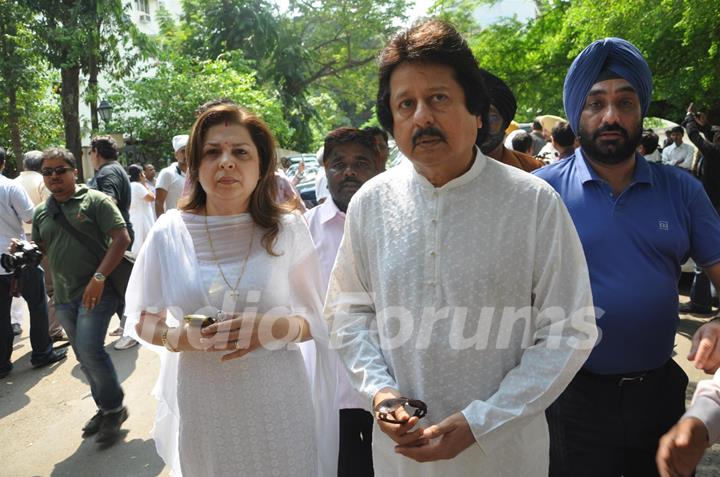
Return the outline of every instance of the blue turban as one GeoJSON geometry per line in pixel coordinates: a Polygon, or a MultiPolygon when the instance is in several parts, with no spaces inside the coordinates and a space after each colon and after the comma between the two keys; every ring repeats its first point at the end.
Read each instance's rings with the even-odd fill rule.
{"type": "Polygon", "coordinates": [[[652,94],[652,75],[648,65],[641,53],[636,47],[627,41],[619,38],[610,37],[602,40],[597,40],[584,49],[575,59],[569,69],[564,82],[563,95],[564,108],[571,128],[577,135],[580,116],[584,106],[587,94],[602,72],[607,70],[627,80],[637,92],[641,104],[643,117],[647,114],[652,94]]]}

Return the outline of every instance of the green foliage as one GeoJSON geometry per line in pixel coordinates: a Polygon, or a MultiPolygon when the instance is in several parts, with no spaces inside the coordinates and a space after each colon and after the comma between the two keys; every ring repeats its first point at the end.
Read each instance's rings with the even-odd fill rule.
{"type": "MultiPolygon", "coordinates": [[[[711,120],[720,121],[720,88],[716,87],[720,74],[720,27],[720,3],[715,0],[591,0],[537,0],[539,15],[525,24],[511,19],[490,26],[469,39],[480,64],[505,80],[516,94],[519,106],[516,120],[527,121],[539,113],[564,115],[562,107],[562,86],[565,74],[574,57],[592,41],[609,36],[622,37],[633,43],[643,52],[654,75],[654,91],[650,114],[675,120],[682,118],[688,103],[694,101],[709,111],[711,120]]],[[[487,1],[477,0],[476,5],[487,1]]]]}
{"type": "Polygon", "coordinates": [[[144,160],[164,165],[163,159],[172,155],[171,140],[174,135],[188,133],[195,119],[195,111],[198,106],[210,100],[227,97],[262,117],[273,132],[280,144],[285,144],[292,133],[284,118],[281,104],[277,97],[257,84],[254,72],[245,62],[229,54],[220,59],[200,61],[179,56],[172,56],[166,61],[157,64],[141,78],[128,80],[110,91],[108,96],[115,107],[113,120],[108,129],[124,132],[139,142],[136,152],[144,156],[144,160]]]}

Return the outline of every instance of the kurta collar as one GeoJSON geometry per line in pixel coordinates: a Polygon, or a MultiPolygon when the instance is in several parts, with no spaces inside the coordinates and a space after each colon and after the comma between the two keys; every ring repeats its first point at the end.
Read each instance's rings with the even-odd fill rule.
{"type": "Polygon", "coordinates": [[[474,148],[476,155],[473,163],[470,169],[462,175],[450,181],[441,187],[437,188],[426,178],[417,172],[413,165],[412,169],[412,174],[416,181],[425,189],[433,191],[443,191],[457,188],[470,182],[480,175],[486,164],[487,164],[488,158],[475,146],[474,148]]]}
{"type": "Polygon", "coordinates": [[[318,214],[319,218],[321,224],[324,224],[337,216],[339,216],[344,219],[345,215],[337,206],[334,202],[330,196],[319,206],[318,214]]]}

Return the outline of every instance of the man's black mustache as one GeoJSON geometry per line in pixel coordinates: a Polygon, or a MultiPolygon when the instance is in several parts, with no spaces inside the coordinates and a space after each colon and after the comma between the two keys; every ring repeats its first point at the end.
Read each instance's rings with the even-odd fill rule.
{"type": "Polygon", "coordinates": [[[433,126],[429,126],[423,129],[419,129],[412,135],[412,141],[413,149],[416,147],[419,141],[423,137],[435,137],[440,139],[444,142],[447,142],[447,139],[443,132],[437,128],[433,126]]]}
{"type": "Polygon", "coordinates": [[[361,182],[356,179],[349,178],[340,182],[339,187],[341,188],[346,185],[350,184],[354,184],[358,185],[358,187],[362,185],[362,182],[361,182]]]}
{"type": "Polygon", "coordinates": [[[625,129],[618,125],[608,125],[600,128],[593,134],[593,139],[599,139],[600,135],[606,132],[618,132],[622,135],[625,140],[629,139],[629,134],[625,129]]]}

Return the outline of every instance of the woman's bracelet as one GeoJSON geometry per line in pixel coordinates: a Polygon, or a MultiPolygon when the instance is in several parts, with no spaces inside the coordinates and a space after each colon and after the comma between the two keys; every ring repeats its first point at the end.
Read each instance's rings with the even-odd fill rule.
{"type": "Polygon", "coordinates": [[[173,347],[168,340],[168,333],[171,328],[167,327],[162,331],[161,335],[161,339],[162,345],[169,351],[174,353],[179,351],[173,347]]]}

